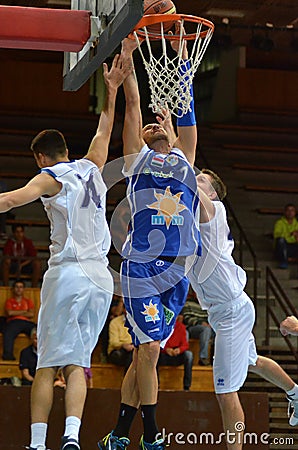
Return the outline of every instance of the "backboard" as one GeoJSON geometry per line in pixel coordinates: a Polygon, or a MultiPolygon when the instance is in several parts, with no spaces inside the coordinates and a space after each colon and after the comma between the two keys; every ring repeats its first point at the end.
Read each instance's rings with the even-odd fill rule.
{"type": "Polygon", "coordinates": [[[77,91],[113,52],[124,38],[126,37],[143,16],[143,0],[71,0],[71,9],[91,11],[91,34],[87,43],[79,53],[68,52],[64,52],[63,91],[77,91]]]}

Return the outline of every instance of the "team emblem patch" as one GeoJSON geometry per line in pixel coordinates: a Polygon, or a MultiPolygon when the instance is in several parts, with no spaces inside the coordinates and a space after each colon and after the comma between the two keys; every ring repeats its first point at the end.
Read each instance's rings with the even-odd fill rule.
{"type": "Polygon", "coordinates": [[[158,167],[163,167],[164,163],[164,158],[162,156],[156,155],[152,157],[151,164],[158,167]]]}
{"type": "Polygon", "coordinates": [[[173,166],[177,165],[178,161],[178,156],[176,155],[169,155],[168,157],[167,155],[166,161],[172,166],[173,166]]]}
{"type": "Polygon", "coordinates": [[[159,212],[155,215],[151,216],[151,225],[166,225],[167,229],[169,229],[170,225],[177,225],[181,226],[184,222],[184,217],[178,214],[186,208],[186,206],[180,203],[180,199],[183,192],[179,192],[173,195],[170,190],[170,186],[168,186],[163,194],[154,191],[154,195],[157,201],[149,205],[146,205],[148,208],[157,210],[159,212]]]}
{"type": "Polygon", "coordinates": [[[145,322],[151,322],[155,323],[155,322],[160,320],[158,308],[157,310],[157,304],[152,304],[152,298],[149,302],[149,305],[147,305],[144,303],[143,302],[144,310],[145,311],[141,311],[141,315],[142,313],[145,317],[145,322]]]}
{"type": "Polygon", "coordinates": [[[170,325],[171,322],[174,317],[174,315],[175,315],[173,311],[168,308],[164,305],[163,306],[164,312],[166,324],[169,325],[170,325]]]}

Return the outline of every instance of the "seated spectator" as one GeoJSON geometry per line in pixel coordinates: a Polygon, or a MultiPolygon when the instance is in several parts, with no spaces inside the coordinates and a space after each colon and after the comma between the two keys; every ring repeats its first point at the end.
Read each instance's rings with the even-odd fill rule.
{"type": "Polygon", "coordinates": [[[184,365],[184,369],[183,388],[188,391],[191,385],[192,377],[193,354],[189,349],[188,351],[189,345],[187,339],[186,327],[183,323],[183,316],[178,314],[174,329],[174,330],[171,336],[168,340],[163,350],[162,348],[161,350],[158,363],[158,366],[165,365],[175,366],[184,365]]]}
{"type": "Polygon", "coordinates": [[[284,209],[284,214],[281,218],[277,220],[274,226],[274,236],[275,254],[279,264],[279,268],[284,269],[288,268],[288,262],[289,258],[298,258],[298,222],[296,218],[296,207],[292,204],[287,204],[284,209]]]}
{"type": "Polygon", "coordinates": [[[34,302],[30,299],[24,298],[24,288],[25,286],[23,281],[17,280],[14,284],[12,290],[13,296],[6,300],[5,307],[7,318],[7,322],[4,329],[3,338],[3,360],[15,360],[13,352],[15,338],[21,333],[25,333],[30,337],[32,329],[36,327],[36,324],[32,322],[35,312],[34,302]]]}
{"type": "Polygon", "coordinates": [[[134,347],[132,343],[132,339],[127,327],[125,327],[125,309],[124,304],[122,299],[122,314],[112,319],[109,325],[109,336],[108,357],[108,361],[116,365],[125,367],[125,371],[131,365],[134,347]]]}
{"type": "Polygon", "coordinates": [[[37,363],[37,331],[35,327],[31,331],[30,335],[32,343],[21,351],[19,367],[21,371],[22,375],[22,385],[32,385],[35,376],[37,363]]]}
{"type": "Polygon", "coordinates": [[[189,297],[186,302],[182,311],[183,321],[187,329],[189,336],[189,338],[198,339],[200,344],[199,358],[198,365],[206,366],[210,365],[209,348],[209,342],[213,343],[214,339],[214,332],[208,322],[208,316],[207,312],[202,309],[197,299],[189,297]]]}
{"type": "Polygon", "coordinates": [[[116,294],[114,294],[112,300],[108,316],[106,320],[105,324],[99,337],[101,344],[101,350],[100,361],[102,362],[106,362],[107,360],[108,355],[109,335],[109,325],[112,319],[116,317],[117,317],[123,313],[123,297],[116,294]]]}
{"type": "Polygon", "coordinates": [[[32,286],[37,288],[41,273],[41,264],[40,260],[36,258],[37,253],[32,241],[24,236],[24,225],[14,224],[12,227],[13,237],[8,239],[3,250],[3,282],[4,286],[9,286],[9,274],[15,275],[18,279],[22,274],[31,275],[32,286]]]}
{"type": "Polygon", "coordinates": [[[86,383],[88,388],[93,388],[93,376],[91,368],[84,368],[84,371],[86,383]]]}
{"type": "Polygon", "coordinates": [[[62,387],[60,388],[66,389],[66,381],[64,376],[63,369],[61,366],[58,370],[54,379],[54,387],[62,387]]]}

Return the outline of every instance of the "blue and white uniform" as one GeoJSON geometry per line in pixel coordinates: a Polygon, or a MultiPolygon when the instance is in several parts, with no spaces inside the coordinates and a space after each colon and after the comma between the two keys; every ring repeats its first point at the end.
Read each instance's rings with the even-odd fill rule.
{"type": "Polygon", "coordinates": [[[107,253],[110,247],[110,236],[105,216],[106,188],[98,167],[87,158],[75,161],[59,163],[55,165],[41,170],[55,178],[61,185],[60,193],[52,197],[41,197],[51,225],[49,267],[44,277],[41,292],[41,304],[38,322],[38,368],[60,366],[72,364],[90,368],[92,350],[95,346],[107,316],[112,298],[113,286],[112,277],[107,267],[107,253]]]}
{"type": "Polygon", "coordinates": [[[135,345],[147,342],[167,339],[171,333],[177,316],[183,307],[188,289],[188,281],[185,276],[185,256],[200,254],[200,234],[194,217],[198,214],[199,201],[195,176],[194,172],[181,150],[175,148],[168,154],[161,154],[149,149],[146,144],[137,156],[135,160],[128,170],[124,168],[123,173],[127,179],[127,195],[131,211],[130,229],[122,253],[125,259],[122,265],[121,280],[127,315],[127,321],[135,345]]]}
{"type": "Polygon", "coordinates": [[[209,222],[200,224],[202,248],[202,255],[191,268],[188,274],[189,279],[203,309],[208,309],[209,321],[216,334],[215,341],[215,351],[213,369],[214,384],[216,393],[228,393],[238,391],[245,381],[249,365],[255,365],[257,358],[255,341],[252,331],[255,319],[255,313],[253,303],[244,291],[246,283],[246,275],[244,270],[236,264],[232,256],[234,243],[230,236],[230,232],[227,222],[226,212],[223,204],[219,201],[214,201],[215,215],[209,222]]]}

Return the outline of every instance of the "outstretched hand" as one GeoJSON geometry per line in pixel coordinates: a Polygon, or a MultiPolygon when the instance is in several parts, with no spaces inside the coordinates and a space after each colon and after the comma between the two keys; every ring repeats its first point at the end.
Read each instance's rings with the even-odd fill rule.
{"type": "Polygon", "coordinates": [[[132,68],[126,64],[122,55],[117,54],[114,58],[112,64],[110,71],[106,63],[103,64],[103,74],[105,82],[107,88],[116,89],[121,85],[130,72],[131,72],[132,68]]]}
{"type": "MultiPolygon", "coordinates": [[[[182,38],[182,42],[179,38],[179,40],[174,39],[170,41],[172,47],[174,51],[178,54],[178,52],[182,50],[182,57],[184,60],[188,59],[187,40],[182,38]]],[[[182,31],[182,35],[186,35],[185,30],[181,23],[181,21],[177,21],[175,24],[175,35],[180,35],[181,31],[182,31]]],[[[169,31],[168,33],[169,35],[173,35],[173,31],[169,31]]]]}
{"type": "Polygon", "coordinates": [[[298,319],[294,316],[288,316],[286,319],[281,322],[280,327],[280,331],[283,336],[289,335],[290,334],[294,335],[298,335],[298,319]]]}
{"type": "Polygon", "coordinates": [[[167,131],[169,139],[170,144],[172,147],[177,139],[177,137],[173,126],[172,119],[172,118],[168,108],[166,107],[161,107],[159,115],[156,116],[156,119],[159,124],[163,126],[163,128],[167,131]]]}

